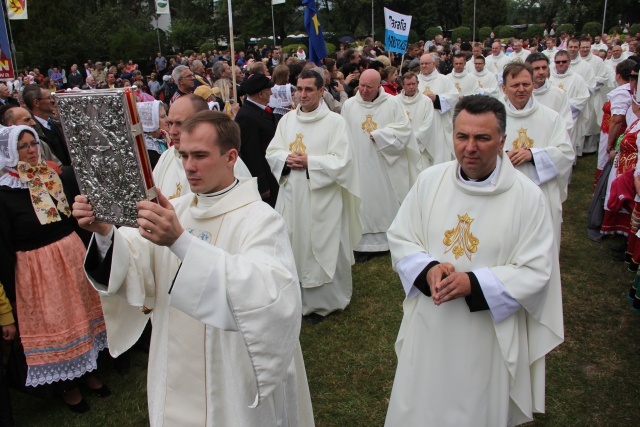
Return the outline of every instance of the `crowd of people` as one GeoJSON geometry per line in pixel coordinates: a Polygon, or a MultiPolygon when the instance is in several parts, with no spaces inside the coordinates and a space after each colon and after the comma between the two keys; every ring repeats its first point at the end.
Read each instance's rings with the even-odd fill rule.
{"type": "Polygon", "coordinates": [[[384,51],[382,44],[367,37],[361,47],[342,43],[334,57],[310,63],[303,46],[289,52],[265,46],[238,51],[233,59],[229,50],[150,58],[141,68],[132,61],[87,62],[81,67],[22,70],[15,80],[0,84],[0,244],[3,254],[0,270],[0,327],[12,353],[7,369],[0,369],[0,426],[14,425],[7,384],[41,395],[58,394],[73,412],[90,411],[82,391],[106,397],[112,392],[95,374],[98,353],[107,347],[126,372],[126,352],[140,339],[152,318],[148,388],[150,425],[313,425],[313,413],[298,336],[302,317],[314,325],[347,308],[353,294],[351,265],[390,253],[407,296],[396,349],[398,365],[385,425],[515,425],[531,421],[535,412],[544,412],[544,357],[564,339],[559,262],[563,202],[567,199],[573,165],[586,153],[597,153],[598,165],[589,237],[597,241],[609,233],[627,236],[621,255],[636,275],[628,294],[634,311],[640,311],[640,195],[640,169],[637,140],[640,113],[638,35],[548,35],[543,38],[502,40],[492,36],[482,43],[442,38],[410,44],[404,56],[384,51]],[[60,90],[87,91],[130,87],[135,94],[159,202],[140,202],[138,230],[96,222],[88,198],[81,196],[53,93],[60,90]],[[464,389],[464,409],[455,403],[464,389]]]}

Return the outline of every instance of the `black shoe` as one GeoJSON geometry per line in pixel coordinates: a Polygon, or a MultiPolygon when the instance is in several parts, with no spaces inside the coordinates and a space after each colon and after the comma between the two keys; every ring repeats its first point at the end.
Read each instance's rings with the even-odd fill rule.
{"type": "Polygon", "coordinates": [[[373,257],[367,253],[361,253],[357,255],[356,254],[355,261],[357,263],[364,263],[371,259],[373,257]]]}
{"type": "Polygon", "coordinates": [[[324,321],[325,317],[317,313],[310,313],[309,315],[303,316],[309,323],[314,324],[318,324],[324,321]]]}
{"type": "Polygon", "coordinates": [[[88,387],[86,387],[89,392],[97,396],[97,397],[104,398],[109,397],[111,394],[111,390],[103,383],[102,387],[98,389],[92,389],[88,387]]]}
{"type": "Polygon", "coordinates": [[[80,402],[76,404],[72,405],[73,404],[66,404],[69,409],[73,412],[78,413],[85,413],[90,411],[90,407],[84,398],[82,398],[80,402]]]}

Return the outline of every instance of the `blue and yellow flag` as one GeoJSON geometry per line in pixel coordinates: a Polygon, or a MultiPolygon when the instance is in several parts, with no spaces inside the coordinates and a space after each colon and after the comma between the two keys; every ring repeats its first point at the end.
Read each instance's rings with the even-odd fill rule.
{"type": "Polygon", "coordinates": [[[321,60],[327,57],[327,52],[323,34],[317,11],[317,8],[315,0],[302,0],[302,3],[305,7],[304,16],[305,28],[309,36],[309,61],[321,66],[321,60]]]}

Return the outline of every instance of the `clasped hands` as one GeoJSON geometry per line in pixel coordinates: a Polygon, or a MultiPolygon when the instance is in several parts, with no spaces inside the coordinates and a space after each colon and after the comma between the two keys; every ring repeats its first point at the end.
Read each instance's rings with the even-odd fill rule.
{"type": "Polygon", "coordinates": [[[308,156],[304,153],[295,152],[288,155],[286,160],[286,164],[290,169],[295,170],[306,170],[308,165],[308,156]]]}
{"type": "Polygon", "coordinates": [[[471,285],[469,277],[465,272],[456,272],[455,268],[452,264],[445,262],[434,266],[427,272],[427,282],[429,286],[433,300],[436,305],[459,298],[471,295],[471,285]]]}
{"type": "MultiPolygon", "coordinates": [[[[180,236],[184,230],[180,224],[172,204],[158,191],[158,198],[159,204],[149,201],[142,201],[137,203],[138,211],[138,228],[142,237],[160,246],[171,246],[180,236]]],[[[74,200],[72,213],[81,228],[104,236],[108,235],[113,227],[111,224],[96,222],[92,207],[85,196],[77,195],[74,200]]]]}
{"type": "Polygon", "coordinates": [[[514,167],[516,167],[527,162],[531,162],[533,158],[532,152],[526,148],[519,148],[507,152],[507,155],[511,162],[514,167]]]}

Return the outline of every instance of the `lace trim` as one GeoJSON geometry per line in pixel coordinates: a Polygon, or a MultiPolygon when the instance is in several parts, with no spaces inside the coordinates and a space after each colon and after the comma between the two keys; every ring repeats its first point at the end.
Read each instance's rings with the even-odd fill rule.
{"type": "Polygon", "coordinates": [[[26,386],[37,386],[60,381],[70,380],[81,377],[88,372],[94,371],[97,367],[98,353],[108,347],[106,331],[102,331],[94,337],[94,346],[89,352],[67,361],[28,367],[26,386]]]}

